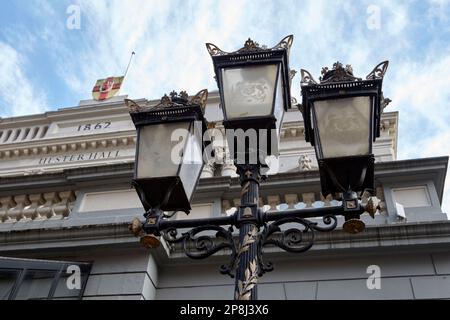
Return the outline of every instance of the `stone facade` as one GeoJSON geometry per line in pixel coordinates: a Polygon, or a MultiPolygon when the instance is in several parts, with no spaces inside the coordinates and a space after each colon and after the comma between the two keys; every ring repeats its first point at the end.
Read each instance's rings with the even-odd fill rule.
{"type": "MultiPolygon", "coordinates": [[[[217,267],[227,259],[228,251],[220,252],[206,260],[194,261],[185,257],[179,247],[162,246],[154,250],[144,249],[127,228],[133,217],[141,217],[143,212],[140,202],[130,184],[133,173],[136,138],[134,126],[124,105],[123,96],[112,98],[106,102],[82,101],[79,106],[37,115],[0,120],[0,256],[10,257],[90,262],[92,266],[84,293],[83,299],[232,299],[234,280],[219,274],[217,267]]],[[[382,114],[382,132],[374,147],[376,192],[381,208],[373,220],[367,213],[361,217],[368,226],[363,233],[356,235],[345,234],[340,228],[329,234],[318,234],[315,246],[305,254],[292,255],[271,247],[266,250],[265,259],[274,262],[275,270],[260,278],[259,299],[383,299],[450,298],[450,248],[450,223],[441,209],[441,203],[448,157],[396,161],[398,118],[396,111],[382,114]],[[381,273],[381,289],[368,290],[366,283],[369,276],[368,266],[379,265],[381,273]]],[[[304,141],[303,124],[300,113],[293,110],[286,113],[281,135],[280,157],[271,170],[272,174],[261,186],[260,206],[265,210],[284,210],[336,205],[336,199],[321,197],[319,176],[313,148],[304,141]]],[[[188,218],[219,216],[231,213],[239,203],[240,187],[231,162],[226,160],[227,148],[226,143],[215,141],[216,161],[206,164],[193,200],[193,209],[188,218]]],[[[206,110],[206,116],[219,132],[223,130],[217,93],[211,93],[206,110]]],[[[186,215],[178,213],[175,219],[185,219],[186,215]]],[[[138,103],[148,102],[142,98],[138,103]]]]}

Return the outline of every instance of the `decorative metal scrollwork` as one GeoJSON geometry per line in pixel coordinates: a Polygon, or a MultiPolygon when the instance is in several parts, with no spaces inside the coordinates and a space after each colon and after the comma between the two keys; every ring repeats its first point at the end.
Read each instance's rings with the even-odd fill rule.
{"type": "Polygon", "coordinates": [[[303,69],[300,70],[301,74],[301,84],[304,85],[317,84],[316,80],[313,77],[307,70],[303,69]]]}
{"type": "Polygon", "coordinates": [[[142,107],[140,106],[134,101],[130,99],[124,99],[125,103],[129,110],[129,112],[140,112],[142,111],[142,107]]]}
{"type": "Polygon", "coordinates": [[[215,45],[211,43],[206,43],[207,50],[211,56],[217,56],[233,54],[251,52],[263,51],[268,50],[281,50],[285,49],[289,52],[293,42],[293,35],[289,35],[284,38],[277,44],[273,48],[268,48],[264,45],[260,45],[256,42],[249,38],[246,41],[243,47],[233,52],[226,52],[222,50],[215,45]]]}
{"type": "Polygon", "coordinates": [[[286,49],[288,50],[288,54],[293,42],[293,35],[289,35],[284,38],[276,45],[272,48],[271,49],[271,50],[286,49]]]}
{"type": "Polygon", "coordinates": [[[389,63],[389,61],[384,61],[380,63],[366,76],[367,81],[368,80],[383,79],[384,76],[387,70],[389,63]]]}
{"type": "MultiPolygon", "coordinates": [[[[331,70],[327,67],[323,67],[321,71],[320,84],[324,84],[340,82],[362,81],[362,78],[355,77],[353,74],[353,69],[351,65],[346,65],[345,68],[341,62],[335,62],[331,70]]],[[[387,69],[389,63],[388,61],[384,61],[379,64],[366,76],[366,80],[370,80],[383,79],[387,69]]],[[[317,85],[318,83],[307,70],[301,69],[301,84],[305,86],[310,85],[317,85]]]]}
{"type": "Polygon", "coordinates": [[[195,95],[194,95],[190,101],[190,103],[194,104],[198,104],[202,108],[203,114],[205,111],[205,109],[208,96],[208,90],[206,89],[204,89],[200,91],[195,95]]]}
{"type": "Polygon", "coordinates": [[[215,56],[224,55],[228,54],[228,53],[222,50],[215,45],[211,43],[206,43],[206,46],[208,51],[211,56],[215,56]]]}
{"type": "Polygon", "coordinates": [[[236,248],[233,238],[233,227],[226,229],[220,226],[208,225],[194,228],[187,232],[186,232],[179,236],[177,229],[173,228],[168,229],[162,233],[163,237],[170,244],[181,243],[184,252],[189,258],[196,259],[201,259],[206,258],[223,249],[231,249],[231,262],[220,266],[220,272],[223,274],[227,274],[234,278],[234,267],[237,255],[236,248]],[[216,231],[215,235],[198,235],[201,233],[207,231],[216,231]]]}
{"type": "MultiPolygon", "coordinates": [[[[162,236],[168,243],[173,244],[180,243],[183,251],[189,258],[196,259],[201,259],[206,258],[214,254],[223,249],[229,249],[231,252],[229,263],[221,265],[219,269],[220,273],[227,274],[233,278],[235,271],[239,264],[240,257],[244,252],[248,250],[251,244],[257,242],[258,268],[252,267],[252,275],[258,270],[258,275],[262,276],[265,272],[269,272],[273,270],[273,263],[263,261],[263,247],[270,245],[274,245],[288,252],[299,253],[309,250],[314,245],[315,235],[316,231],[322,232],[335,230],[337,223],[337,218],[333,215],[327,215],[322,218],[323,224],[298,217],[289,217],[281,219],[270,224],[265,224],[262,233],[258,234],[258,228],[252,228],[244,238],[241,246],[237,246],[233,238],[233,226],[226,229],[219,226],[209,225],[196,227],[180,235],[178,234],[178,230],[174,228],[169,228],[162,232],[162,236]],[[297,227],[293,227],[282,231],[281,226],[289,223],[297,224],[297,227]],[[201,232],[215,231],[215,235],[200,235],[201,232]],[[309,237],[305,237],[308,233],[309,237]]],[[[242,287],[242,295],[244,296],[247,291],[243,282],[242,287]]],[[[253,283],[250,279],[248,283],[253,283]]]]}
{"type": "Polygon", "coordinates": [[[258,257],[259,261],[259,270],[260,276],[266,272],[269,272],[273,270],[273,264],[270,262],[265,262],[262,258],[263,248],[268,245],[274,245],[286,251],[294,253],[301,253],[307,251],[313,246],[315,238],[315,231],[325,232],[334,230],[337,225],[337,218],[333,215],[328,215],[323,217],[322,221],[325,226],[320,225],[316,222],[297,217],[289,217],[281,219],[265,226],[263,231],[260,236],[259,243],[258,257]],[[297,224],[297,227],[293,227],[283,231],[279,227],[289,223],[297,224]],[[311,235],[306,239],[305,235],[309,233],[311,235]]]}
{"type": "Polygon", "coordinates": [[[189,94],[185,91],[181,91],[179,94],[175,91],[171,91],[169,95],[165,94],[160,100],[159,103],[153,106],[141,106],[134,101],[130,99],[124,99],[125,103],[128,108],[130,113],[136,113],[156,109],[162,109],[172,107],[182,107],[186,106],[199,105],[204,113],[205,108],[208,96],[208,89],[204,89],[196,93],[189,101],[189,94]]]}
{"type": "Polygon", "coordinates": [[[356,81],[360,81],[363,79],[353,76],[353,69],[351,65],[347,65],[344,67],[342,63],[338,62],[333,64],[333,68],[330,70],[326,67],[322,68],[321,74],[323,76],[319,78],[321,84],[333,83],[338,82],[356,81]]]}

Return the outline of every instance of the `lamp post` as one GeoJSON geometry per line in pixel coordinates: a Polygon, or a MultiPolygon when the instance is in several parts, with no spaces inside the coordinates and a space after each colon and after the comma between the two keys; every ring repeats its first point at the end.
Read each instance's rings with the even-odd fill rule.
{"type": "MultiPolygon", "coordinates": [[[[173,91],[170,96],[164,95],[158,105],[151,107],[140,106],[132,100],[126,99],[125,102],[129,109],[131,117],[137,130],[137,142],[134,177],[132,183],[136,190],[146,212],[145,216],[148,222],[156,223],[159,219],[169,217],[178,211],[182,211],[188,214],[191,209],[190,202],[194,190],[198,182],[203,166],[203,151],[206,146],[203,138],[207,125],[203,115],[208,93],[207,90],[201,90],[189,102],[187,92],[177,93],[173,91]],[[163,212],[172,211],[173,213],[168,215],[163,212]]],[[[159,241],[154,235],[160,233],[156,231],[140,239],[142,243],[151,247],[159,245],[159,241]]]]}
{"type": "Polygon", "coordinates": [[[235,224],[239,229],[239,237],[240,249],[236,268],[235,287],[235,294],[237,299],[247,298],[256,300],[257,294],[256,285],[258,273],[258,243],[256,239],[258,235],[260,225],[258,218],[259,185],[261,178],[260,166],[265,166],[265,157],[269,155],[278,155],[279,134],[284,113],[291,106],[290,87],[289,53],[294,37],[290,35],[281,40],[277,45],[270,49],[261,47],[251,39],[247,40],[242,48],[234,52],[229,53],[221,50],[211,43],[205,44],[212,58],[221,99],[224,118],[223,123],[227,133],[227,138],[242,188],[240,206],[237,211],[235,224]],[[240,130],[257,138],[246,142],[246,136],[239,138],[236,133],[240,130]]]}
{"type": "MultiPolygon", "coordinates": [[[[362,192],[366,191],[372,194],[374,189],[374,156],[372,152],[372,144],[380,134],[380,119],[382,111],[389,101],[384,99],[382,91],[382,81],[388,66],[388,61],[384,61],[376,66],[372,72],[364,80],[353,75],[353,71],[350,65],[344,66],[337,61],[331,70],[327,68],[322,68],[322,76],[319,83],[305,70],[301,69],[301,77],[302,103],[299,108],[303,116],[305,127],[305,139],[311,143],[315,148],[321,179],[322,194],[326,196],[331,193],[343,193],[343,203],[347,211],[356,210],[359,205],[356,192],[362,192]]],[[[356,233],[364,230],[364,224],[357,213],[345,215],[346,222],[343,227],[347,232],[356,233]]]]}
{"type": "MultiPolygon", "coordinates": [[[[328,124],[322,125],[323,104],[328,100],[326,95],[315,97],[312,88],[318,83],[306,83],[307,78],[302,79],[302,92],[307,93],[306,108],[301,108],[304,117],[308,140],[315,145],[319,163],[324,160],[325,165],[319,165],[323,191],[344,192],[343,204],[339,206],[270,212],[264,212],[258,206],[261,168],[265,166],[265,156],[278,154],[279,134],[284,112],[291,107],[290,87],[293,72],[289,71],[289,51],[294,38],[289,35],[272,48],[263,47],[249,39],[241,49],[228,53],[211,44],[207,44],[208,51],[212,57],[224,115],[224,126],[227,130],[227,138],[241,184],[241,204],[233,214],[212,218],[175,220],[163,211],[183,211],[188,213],[190,209],[189,200],[198,181],[202,164],[193,167],[189,175],[183,176],[185,151],[180,165],[174,166],[168,163],[172,151],[168,148],[170,132],[181,127],[186,130],[181,143],[181,150],[194,150],[195,155],[206,147],[199,139],[189,138],[197,132],[205,133],[206,123],[198,101],[205,101],[205,94],[196,96],[192,101],[175,94],[148,111],[130,100],[126,101],[138,132],[135,178],[133,183],[146,211],[144,223],[135,218],[130,229],[136,235],[141,236],[141,242],[149,248],[159,245],[159,235],[169,244],[180,245],[187,256],[194,259],[203,259],[225,249],[230,252],[230,261],[220,267],[220,272],[235,278],[235,289],[234,298],[238,300],[252,300],[257,298],[257,281],[264,273],[273,270],[272,263],[263,261],[263,251],[266,246],[273,245],[290,252],[298,253],[305,252],[313,246],[315,232],[333,231],[337,225],[337,215],[357,217],[365,211],[374,214],[376,209],[370,200],[366,206],[362,206],[355,192],[373,183],[373,168],[365,171],[365,183],[349,185],[355,189],[338,189],[327,180],[353,181],[353,172],[347,169],[342,172],[330,162],[325,161],[332,155],[334,160],[336,154],[327,149],[333,144],[327,133],[328,124]],[[191,131],[193,121],[201,121],[201,129],[191,131]],[[330,170],[335,170],[332,178],[328,176],[330,170]],[[308,218],[322,218],[313,221],[308,218]],[[195,141],[193,148],[190,141],[195,141]],[[288,223],[289,229],[283,228],[288,223]]],[[[371,145],[363,152],[363,147],[359,145],[344,156],[364,156],[370,160],[371,145]]],[[[381,82],[378,91],[370,92],[371,110],[375,109],[381,98],[381,82]]],[[[377,116],[367,116],[356,121],[365,121],[372,130],[380,124],[377,116]]],[[[345,109],[348,101],[340,100],[340,106],[345,109]]],[[[307,77],[309,73],[301,71],[307,77]]],[[[365,113],[371,115],[372,110],[365,113]]],[[[347,139],[350,134],[342,138],[347,139]]]]}

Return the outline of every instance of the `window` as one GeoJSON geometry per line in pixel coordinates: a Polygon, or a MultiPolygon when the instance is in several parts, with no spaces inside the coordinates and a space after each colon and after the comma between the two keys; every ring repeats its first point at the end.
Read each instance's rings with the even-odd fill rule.
{"type": "Polygon", "coordinates": [[[73,300],[82,298],[91,267],[91,263],[86,263],[62,261],[36,260],[26,259],[6,258],[0,257],[0,300],[61,299],[66,299],[73,300]]]}

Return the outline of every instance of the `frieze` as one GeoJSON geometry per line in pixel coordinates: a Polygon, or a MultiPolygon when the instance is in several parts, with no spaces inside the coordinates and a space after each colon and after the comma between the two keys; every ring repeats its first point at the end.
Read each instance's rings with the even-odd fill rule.
{"type": "Polygon", "coordinates": [[[134,145],[130,145],[129,148],[99,149],[94,149],[76,152],[59,153],[51,154],[37,155],[34,157],[3,159],[0,160],[0,177],[36,174],[41,174],[45,172],[58,171],[64,168],[70,168],[95,165],[109,164],[121,162],[129,162],[134,161],[135,153],[134,145]]]}
{"type": "Polygon", "coordinates": [[[111,151],[102,151],[83,153],[67,155],[61,155],[50,157],[44,157],[40,158],[38,164],[43,165],[63,163],[80,161],[101,160],[114,158],[118,158],[121,150],[115,150],[111,151]]]}

